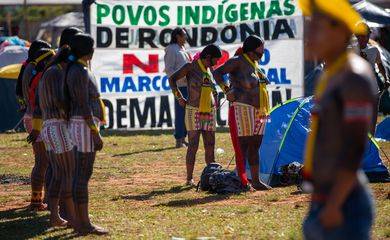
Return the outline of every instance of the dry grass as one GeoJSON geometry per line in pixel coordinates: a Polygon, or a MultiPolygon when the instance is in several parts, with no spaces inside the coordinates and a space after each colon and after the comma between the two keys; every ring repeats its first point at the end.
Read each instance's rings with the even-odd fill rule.
{"type": "MultiPolygon", "coordinates": [[[[98,154],[90,187],[91,217],[93,221],[109,229],[111,233],[108,238],[119,239],[168,239],[174,237],[183,237],[190,239],[201,237],[213,237],[220,239],[301,239],[301,222],[308,207],[308,195],[294,195],[295,187],[278,188],[268,192],[260,192],[231,196],[219,196],[196,192],[195,190],[183,187],[185,176],[185,149],[173,149],[173,136],[168,132],[135,133],[112,133],[105,137],[105,150],[98,154]]],[[[52,229],[48,227],[48,212],[33,214],[23,209],[29,204],[29,186],[26,180],[33,164],[31,148],[24,142],[25,134],[2,134],[0,138],[0,175],[7,174],[16,183],[0,184],[0,239],[19,239],[23,238],[42,239],[48,238],[65,239],[74,237],[70,229],[52,229]]],[[[371,184],[375,194],[377,215],[373,235],[376,240],[390,238],[390,184],[371,184]]],[[[224,154],[216,157],[226,167],[233,153],[228,133],[217,133],[217,146],[225,150],[224,154]]],[[[204,151],[200,149],[197,157],[196,176],[199,175],[204,166],[204,151]]],[[[390,143],[380,143],[384,150],[390,155],[390,143]]]]}

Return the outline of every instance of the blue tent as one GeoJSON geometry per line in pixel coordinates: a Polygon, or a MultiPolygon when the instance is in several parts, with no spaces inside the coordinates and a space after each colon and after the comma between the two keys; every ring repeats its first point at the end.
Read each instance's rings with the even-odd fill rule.
{"type": "Polygon", "coordinates": [[[386,117],[382,122],[378,124],[376,128],[375,137],[378,138],[384,139],[388,141],[390,141],[390,117],[386,117]]]}
{"type": "MultiPolygon", "coordinates": [[[[303,164],[303,157],[306,138],[309,131],[310,119],[310,111],[313,106],[312,96],[307,98],[302,98],[294,99],[274,108],[271,113],[271,121],[267,123],[264,138],[259,152],[261,161],[260,168],[260,174],[262,181],[266,182],[272,186],[279,185],[280,167],[286,165],[295,161],[303,164]]],[[[371,181],[385,181],[390,180],[388,171],[386,167],[383,163],[379,155],[379,147],[373,138],[371,137],[364,156],[363,165],[363,169],[371,181]]],[[[248,164],[247,173],[250,177],[250,172],[248,164]]]]}

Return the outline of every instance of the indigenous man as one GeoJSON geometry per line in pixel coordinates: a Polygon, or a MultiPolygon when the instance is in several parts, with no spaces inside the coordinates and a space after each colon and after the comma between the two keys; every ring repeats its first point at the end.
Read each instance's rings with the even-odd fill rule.
{"type": "Polygon", "coordinates": [[[80,233],[85,234],[94,234],[101,235],[109,233],[104,229],[92,224],[89,218],[88,207],[88,183],[92,174],[96,153],[103,148],[103,143],[99,131],[100,124],[105,122],[105,109],[98,90],[96,81],[92,73],[89,71],[87,62],[91,60],[94,52],[94,41],[92,37],[86,34],[78,33],[71,39],[70,46],[72,55],[71,59],[75,62],[70,63],[65,74],[67,91],[70,99],[70,129],[71,137],[76,147],[76,170],[74,186],[74,196],[77,216],[80,223],[80,233]]]}
{"type": "MultiPolygon", "coordinates": [[[[54,54],[50,48],[42,48],[37,50],[33,59],[34,60],[26,64],[23,70],[22,83],[22,90],[24,101],[26,104],[26,112],[23,118],[24,125],[27,132],[30,134],[36,135],[36,141],[33,142],[33,150],[35,158],[35,163],[31,175],[31,186],[32,190],[31,201],[31,208],[34,210],[42,210],[46,209],[46,204],[43,204],[43,194],[45,175],[48,164],[48,159],[45,147],[39,135],[41,124],[41,119],[32,117],[33,113],[36,106],[35,101],[35,91],[43,70],[49,58],[54,54]]],[[[27,138],[28,142],[32,142],[27,138]]]]}
{"type": "Polygon", "coordinates": [[[258,62],[262,57],[264,50],[264,42],[261,38],[252,35],[246,38],[243,45],[241,54],[230,59],[223,65],[214,71],[214,77],[216,81],[227,95],[227,99],[231,102],[229,113],[229,123],[234,147],[236,155],[236,164],[239,176],[243,185],[253,190],[267,190],[271,188],[259,179],[259,150],[264,132],[265,125],[268,119],[269,111],[269,103],[268,94],[266,88],[268,81],[266,77],[259,67],[258,62]],[[245,173],[245,158],[248,159],[251,171],[252,181],[252,187],[249,183],[245,173]],[[223,75],[230,74],[231,89],[223,83],[223,75]]]}
{"type": "Polygon", "coordinates": [[[187,180],[186,185],[194,186],[193,173],[197,150],[198,150],[200,134],[202,135],[205,149],[205,157],[206,165],[215,162],[214,155],[215,140],[216,118],[216,111],[215,107],[218,101],[214,94],[215,105],[212,101],[212,95],[214,87],[209,68],[215,65],[222,54],[220,48],[214,45],[207,45],[200,54],[200,58],[184,65],[169,78],[169,83],[174,95],[181,106],[185,107],[185,121],[189,142],[186,157],[187,180]],[[185,76],[187,80],[188,98],[184,99],[176,84],[178,80],[184,78],[185,76]]]}
{"type": "Polygon", "coordinates": [[[303,225],[305,239],[370,239],[370,231],[373,220],[373,202],[366,185],[365,175],[358,170],[361,163],[366,144],[368,139],[367,135],[371,126],[376,97],[375,82],[373,73],[369,64],[357,55],[347,52],[347,47],[353,33],[358,34],[367,34],[367,29],[363,27],[354,28],[357,22],[361,21],[359,14],[353,9],[347,0],[301,0],[300,4],[305,15],[310,15],[308,26],[306,53],[308,58],[321,60],[325,62],[325,70],[318,82],[315,93],[315,106],[312,113],[311,131],[307,140],[304,173],[305,181],[310,181],[313,189],[310,211],[303,225]]]}
{"type": "MultiPolygon", "coordinates": [[[[358,41],[360,52],[360,56],[369,62],[373,70],[375,71],[375,66],[377,66],[380,73],[384,79],[384,84],[377,76],[378,88],[377,86],[378,92],[378,96],[377,100],[379,104],[381,95],[390,85],[390,83],[381,59],[381,55],[377,47],[373,45],[369,44],[370,34],[371,32],[367,24],[363,22],[359,22],[358,24],[362,28],[367,28],[367,34],[357,34],[356,36],[358,41]]],[[[375,130],[377,119],[378,107],[374,109],[374,114],[373,123],[371,127],[370,133],[375,136],[375,130]]]]}

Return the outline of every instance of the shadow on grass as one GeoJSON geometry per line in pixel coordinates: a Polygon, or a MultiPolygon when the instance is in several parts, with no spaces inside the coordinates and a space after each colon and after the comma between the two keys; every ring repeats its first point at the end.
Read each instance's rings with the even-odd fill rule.
{"type": "MultiPolygon", "coordinates": [[[[28,207],[22,207],[8,210],[0,212],[0,220],[2,221],[0,224],[0,239],[28,239],[38,237],[43,234],[50,232],[55,232],[61,230],[56,228],[50,228],[47,214],[44,215],[35,213],[35,212],[29,210],[28,207]]],[[[50,239],[63,239],[61,240],[71,239],[77,236],[76,234],[72,233],[66,233],[59,235],[55,236],[51,236],[50,239]]]]}
{"type": "Polygon", "coordinates": [[[155,205],[153,206],[176,207],[190,207],[192,206],[205,204],[213,202],[221,201],[229,199],[231,195],[208,195],[208,196],[201,198],[188,199],[176,200],[170,201],[166,203],[163,203],[155,205]]]}
{"type": "Polygon", "coordinates": [[[156,152],[160,152],[162,151],[176,149],[175,147],[167,147],[163,148],[158,148],[146,149],[141,151],[137,151],[125,153],[118,154],[114,154],[113,157],[117,157],[130,156],[136,154],[147,153],[156,152]]]}
{"type": "Polygon", "coordinates": [[[48,228],[47,216],[37,214],[28,210],[27,208],[18,208],[0,212],[0,218],[3,222],[0,225],[0,239],[24,239],[36,237],[40,235],[45,232],[48,228]]]}
{"type": "Polygon", "coordinates": [[[173,130],[161,130],[163,129],[155,130],[125,130],[127,129],[121,130],[106,129],[101,131],[102,136],[134,136],[139,135],[152,136],[156,136],[169,134],[173,134],[173,130]]]}
{"type": "Polygon", "coordinates": [[[0,174],[0,184],[9,184],[16,183],[25,185],[30,184],[31,181],[29,177],[19,175],[11,174],[0,174]]]}
{"type": "Polygon", "coordinates": [[[153,197],[167,194],[179,193],[193,189],[193,187],[189,186],[175,186],[169,189],[157,190],[152,191],[149,193],[137,195],[126,195],[118,196],[113,198],[112,201],[123,200],[134,200],[141,201],[148,200],[153,197]]]}
{"type": "MultiPolygon", "coordinates": [[[[173,129],[165,130],[161,129],[147,130],[127,130],[125,129],[121,130],[105,129],[101,131],[102,136],[134,136],[139,135],[152,136],[169,135],[173,135],[174,130],[173,129]]],[[[217,133],[227,133],[229,132],[229,128],[225,127],[218,127],[217,129],[217,133]]]]}

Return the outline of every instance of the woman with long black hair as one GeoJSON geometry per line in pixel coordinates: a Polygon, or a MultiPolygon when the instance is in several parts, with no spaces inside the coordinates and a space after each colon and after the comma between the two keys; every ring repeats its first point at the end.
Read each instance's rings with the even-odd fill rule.
{"type": "Polygon", "coordinates": [[[96,151],[103,149],[103,143],[99,131],[100,124],[105,123],[104,105],[100,97],[96,81],[87,64],[92,58],[94,51],[94,40],[89,34],[76,34],[71,40],[70,45],[72,54],[71,58],[73,62],[69,64],[66,73],[66,86],[70,101],[70,131],[72,139],[76,147],[76,172],[74,186],[74,197],[76,206],[76,210],[81,224],[81,233],[86,234],[96,234],[100,235],[109,233],[105,229],[91,224],[88,212],[88,183],[93,171],[93,165],[96,155],[96,151]]]}
{"type": "Polygon", "coordinates": [[[51,46],[47,43],[43,42],[38,42],[36,48],[31,50],[31,56],[27,59],[28,63],[25,65],[21,79],[21,86],[23,98],[26,105],[26,111],[23,120],[26,131],[29,133],[29,138],[34,135],[34,141],[27,140],[32,143],[35,161],[31,174],[31,187],[32,191],[31,198],[31,210],[45,210],[47,205],[43,203],[43,195],[45,178],[45,174],[48,164],[48,159],[45,147],[42,140],[39,136],[41,121],[39,118],[33,118],[33,113],[36,107],[35,100],[35,90],[45,66],[47,62],[54,54],[50,48],[39,48],[39,46],[51,46]]]}
{"type": "Polygon", "coordinates": [[[51,48],[50,44],[44,41],[40,40],[36,40],[31,43],[31,44],[28,51],[28,56],[26,60],[22,63],[22,66],[18,76],[16,87],[16,91],[15,92],[22,111],[26,111],[26,104],[23,93],[23,76],[25,69],[28,64],[34,60],[34,56],[36,55],[37,51],[43,48],[51,48]]]}
{"type": "Polygon", "coordinates": [[[43,122],[42,135],[49,156],[52,175],[49,186],[49,206],[51,214],[50,221],[52,226],[64,226],[69,225],[78,230],[79,225],[77,220],[73,198],[73,181],[75,169],[75,160],[73,148],[74,146],[72,142],[68,128],[69,110],[69,106],[67,103],[67,99],[64,93],[64,86],[65,70],[68,64],[70,52],[69,42],[71,37],[82,31],[75,28],[67,28],[62,33],[60,42],[61,47],[52,61],[48,64],[40,82],[38,91],[39,99],[39,104],[42,115],[43,122]],[[60,196],[65,209],[62,209],[62,215],[66,214],[66,220],[60,215],[59,208],[60,196]]]}

